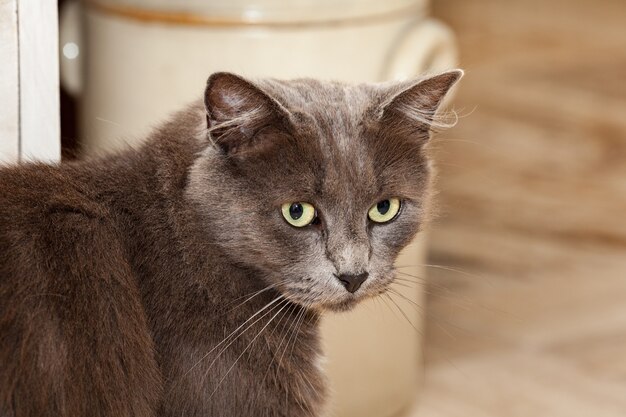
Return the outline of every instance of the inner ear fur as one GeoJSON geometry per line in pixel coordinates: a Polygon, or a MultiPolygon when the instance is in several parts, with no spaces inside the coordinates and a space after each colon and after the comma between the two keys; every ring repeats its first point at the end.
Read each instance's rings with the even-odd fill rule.
{"type": "Polygon", "coordinates": [[[445,96],[463,75],[463,70],[456,69],[412,82],[405,83],[391,93],[389,98],[383,103],[381,120],[384,128],[393,130],[395,133],[408,135],[415,134],[428,137],[431,127],[436,124],[434,119],[445,96]]]}
{"type": "Polygon", "coordinates": [[[278,102],[253,82],[231,73],[225,72],[219,72],[211,75],[207,81],[204,97],[204,101],[207,117],[207,127],[212,140],[227,153],[231,153],[243,148],[254,145],[254,137],[263,129],[269,126],[279,126],[288,120],[288,111],[278,102]]]}

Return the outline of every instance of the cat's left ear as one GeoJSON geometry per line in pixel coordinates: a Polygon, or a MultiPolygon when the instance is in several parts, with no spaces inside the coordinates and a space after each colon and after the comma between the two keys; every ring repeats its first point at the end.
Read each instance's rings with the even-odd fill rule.
{"type": "Polygon", "coordinates": [[[204,100],[207,117],[207,127],[214,142],[226,153],[234,153],[240,150],[248,148],[254,144],[259,145],[254,139],[261,130],[269,126],[277,127],[282,125],[288,118],[288,111],[279,103],[254,83],[234,74],[225,72],[219,72],[213,74],[209,77],[205,91],[204,100]]]}
{"type": "Polygon", "coordinates": [[[392,92],[382,106],[382,112],[381,121],[384,128],[401,135],[418,136],[428,138],[431,127],[435,124],[435,117],[444,98],[449,91],[464,74],[463,70],[455,69],[417,81],[399,84],[392,92]]]}

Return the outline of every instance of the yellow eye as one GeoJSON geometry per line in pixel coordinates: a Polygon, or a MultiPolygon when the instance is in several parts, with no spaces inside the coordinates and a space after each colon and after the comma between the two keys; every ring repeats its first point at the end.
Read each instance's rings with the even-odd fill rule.
{"type": "Polygon", "coordinates": [[[281,209],[283,217],[287,220],[288,223],[296,227],[303,227],[308,225],[316,219],[316,212],[314,207],[311,204],[303,202],[294,202],[292,203],[286,203],[282,205],[281,209]]]}
{"type": "Polygon", "coordinates": [[[400,209],[400,200],[397,198],[392,198],[383,200],[372,206],[368,212],[368,217],[373,221],[377,223],[384,223],[389,221],[393,219],[398,213],[400,209]]]}

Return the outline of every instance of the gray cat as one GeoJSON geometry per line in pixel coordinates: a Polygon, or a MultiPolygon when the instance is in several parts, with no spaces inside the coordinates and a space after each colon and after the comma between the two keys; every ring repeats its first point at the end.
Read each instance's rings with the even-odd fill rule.
{"type": "Polygon", "coordinates": [[[325,380],[316,364],[319,358],[318,319],[323,312],[351,309],[358,301],[384,293],[394,278],[393,263],[399,251],[413,238],[424,222],[431,172],[424,150],[436,112],[445,94],[463,73],[457,70],[418,80],[397,83],[349,85],[311,80],[249,80],[225,72],[210,76],[202,103],[195,103],[153,133],[141,148],[89,161],[56,165],[31,164],[0,169],[0,416],[285,416],[292,417],[319,416],[324,407],[325,380]]]}

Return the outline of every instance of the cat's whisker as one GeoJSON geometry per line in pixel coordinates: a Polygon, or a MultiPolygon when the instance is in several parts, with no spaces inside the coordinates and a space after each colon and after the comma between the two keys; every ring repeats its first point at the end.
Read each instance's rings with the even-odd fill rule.
{"type": "MultiPolygon", "coordinates": [[[[287,341],[283,349],[280,357],[277,364],[278,368],[282,367],[282,360],[285,354],[289,347],[292,337],[295,333],[294,331],[299,320],[301,315],[305,314],[305,306],[297,313],[287,331],[285,334],[286,337],[288,335],[287,341]]],[[[284,340],[284,337],[276,351],[278,352],[284,340]]],[[[304,411],[303,406],[298,402],[300,408],[304,411]]],[[[288,390],[286,394],[288,397],[288,390]]]]}
{"type": "Polygon", "coordinates": [[[426,290],[427,292],[427,285],[426,283],[398,276],[396,276],[393,280],[392,284],[390,285],[396,285],[394,284],[400,285],[405,287],[418,288],[423,288],[425,292],[426,290]],[[411,284],[413,285],[408,285],[411,284]]]}
{"type": "Polygon", "coordinates": [[[303,324],[306,319],[306,311],[307,313],[306,307],[302,309],[302,317],[299,324],[297,324],[294,340],[291,349],[289,357],[290,357],[290,361],[293,356],[293,351],[297,341],[300,330],[303,324]]]}
{"type": "Polygon", "coordinates": [[[431,284],[430,280],[423,279],[422,277],[401,271],[395,271],[396,274],[399,274],[394,277],[394,280],[398,279],[412,282],[418,285],[420,285],[424,287],[430,286],[431,284]]]}
{"type": "Polygon", "coordinates": [[[392,281],[391,285],[399,285],[405,287],[415,288],[419,288],[423,291],[428,293],[428,285],[427,283],[415,280],[410,277],[396,276],[392,281]]]}
{"type": "MultiPolygon", "coordinates": [[[[401,313],[404,319],[409,322],[409,323],[418,334],[422,335],[422,331],[418,330],[408,316],[400,306],[391,296],[389,293],[386,292],[378,295],[395,317],[398,317],[393,309],[386,303],[385,298],[380,296],[383,296],[390,300],[401,313]]],[[[411,301],[414,305],[410,305],[417,310],[419,314],[423,315],[425,313],[424,309],[420,306],[416,304],[402,295],[394,291],[389,291],[392,293],[401,297],[407,301],[411,301]],[[421,309],[417,309],[418,306],[421,309]]],[[[438,322],[440,319],[430,314],[426,313],[427,316],[434,319],[436,324],[445,334],[454,339],[457,339],[451,334],[438,322]]]]}
{"type": "Polygon", "coordinates": [[[454,272],[461,275],[466,276],[484,281],[488,285],[493,287],[493,284],[490,279],[489,279],[483,275],[476,274],[457,268],[447,266],[443,265],[431,264],[407,264],[409,265],[395,266],[396,269],[404,268],[419,267],[423,267],[436,269],[454,272]]]}
{"type": "Polygon", "coordinates": [[[429,281],[431,281],[424,277],[399,270],[397,267],[393,269],[393,272],[402,274],[410,276],[424,283],[429,283],[429,281]]]}
{"type": "Polygon", "coordinates": [[[283,349],[280,359],[279,357],[278,366],[281,367],[282,365],[282,360],[291,342],[293,335],[296,334],[297,330],[297,325],[299,321],[301,316],[304,314],[305,310],[303,307],[297,314],[292,326],[290,326],[289,331],[290,334],[284,349],[283,349]]]}
{"type": "Polygon", "coordinates": [[[422,286],[424,288],[433,288],[447,292],[451,290],[443,285],[435,282],[431,282],[434,280],[427,280],[419,276],[411,274],[406,272],[400,271],[394,271],[397,273],[402,275],[402,277],[398,277],[396,276],[395,280],[399,279],[413,282],[418,285],[422,286]],[[415,281],[411,280],[414,279],[415,281]]]}
{"type": "MultiPolygon", "coordinates": [[[[471,307],[478,305],[474,302],[464,297],[460,299],[454,294],[447,294],[452,292],[452,291],[443,286],[439,286],[439,290],[446,291],[444,292],[432,291],[424,287],[421,283],[408,280],[404,280],[407,284],[401,286],[409,288],[414,288],[427,295],[433,297],[444,298],[454,305],[465,310],[469,311],[471,307]],[[408,285],[413,283],[415,286],[408,285]]],[[[397,277],[391,285],[391,289],[395,285],[399,285],[398,280],[403,280],[397,277]]]]}
{"type": "Polygon", "coordinates": [[[398,310],[406,320],[413,329],[422,337],[423,337],[423,333],[419,330],[409,318],[408,316],[396,302],[388,293],[383,294],[395,305],[398,310]]]}
{"type": "Polygon", "coordinates": [[[424,311],[424,307],[402,294],[390,287],[389,292],[400,297],[415,307],[419,311],[423,313],[424,311]]]}
{"type": "Polygon", "coordinates": [[[396,269],[415,267],[424,267],[438,269],[453,272],[467,276],[479,279],[483,279],[488,282],[488,280],[483,276],[465,271],[461,269],[456,268],[447,266],[434,264],[409,264],[407,265],[395,266],[396,269]]]}
{"type": "MultiPolygon", "coordinates": [[[[272,359],[270,363],[270,369],[277,357],[279,352],[289,333],[294,323],[295,323],[296,317],[292,316],[293,315],[293,311],[297,308],[297,304],[293,304],[290,308],[287,314],[288,314],[293,317],[289,325],[289,330],[285,331],[284,331],[287,327],[287,323],[283,326],[283,335],[280,342],[278,346],[275,350],[272,356],[272,359]]],[[[280,361],[278,365],[280,368],[280,361]]]]}
{"type": "MultiPolygon", "coordinates": [[[[181,380],[185,378],[188,374],[213,352],[226,342],[242,328],[255,317],[260,314],[280,299],[284,299],[284,296],[280,295],[273,300],[268,303],[263,307],[246,320],[245,322],[240,325],[220,342],[204,355],[188,370],[182,375],[181,380]]],[[[252,325],[257,322],[256,321],[246,328],[246,330],[252,325]]]]}
{"type": "MultiPolygon", "coordinates": [[[[409,279],[405,279],[400,277],[395,277],[394,281],[399,280],[406,282],[412,282],[418,285],[426,288],[421,290],[433,297],[445,298],[451,304],[464,310],[469,311],[473,308],[479,308],[485,311],[493,313],[503,314],[520,321],[522,320],[519,316],[512,314],[506,310],[490,307],[484,304],[475,301],[471,299],[466,295],[461,295],[455,292],[450,288],[443,285],[434,283],[430,279],[427,285],[421,281],[413,281],[409,279]],[[439,291],[429,291],[428,286],[436,289],[439,291]]],[[[396,272],[405,276],[414,277],[422,280],[423,278],[399,271],[396,272]]]]}
{"type": "MultiPolygon", "coordinates": [[[[306,313],[309,306],[304,306],[299,314],[300,318],[296,320],[296,324],[295,331],[291,334],[295,335],[293,342],[291,346],[290,358],[292,357],[294,346],[295,346],[300,329],[306,317],[306,313]]],[[[311,383],[305,377],[303,379],[317,395],[317,391],[311,383]]],[[[288,341],[283,352],[283,356],[289,347],[289,341],[288,341]]],[[[304,408],[298,400],[300,407],[304,412],[304,408]]],[[[310,407],[306,404],[303,405],[308,409],[310,407]]],[[[281,362],[279,360],[279,365],[281,362]]]]}
{"type": "Polygon", "coordinates": [[[264,318],[269,315],[278,307],[282,304],[288,304],[288,300],[282,296],[283,299],[277,304],[273,306],[266,312],[251,323],[243,330],[239,334],[235,336],[229,341],[227,345],[222,348],[208,366],[204,374],[203,379],[207,376],[209,372],[217,361],[232,344],[250,329],[257,323],[264,318]]]}
{"type": "Polygon", "coordinates": [[[425,279],[422,277],[405,272],[401,271],[396,271],[396,273],[402,275],[394,277],[394,281],[398,280],[405,282],[410,282],[425,289],[432,288],[443,291],[448,292],[453,292],[453,290],[446,286],[440,283],[433,282],[433,279],[429,280],[425,279]]]}
{"type": "Polygon", "coordinates": [[[404,279],[397,276],[390,285],[392,288],[397,285],[404,288],[415,289],[415,290],[430,296],[444,296],[444,294],[440,294],[436,292],[429,290],[427,286],[422,283],[410,280],[411,279],[404,279]]]}
{"type": "MultiPolygon", "coordinates": [[[[402,280],[395,279],[393,284],[391,285],[395,285],[400,286],[406,288],[417,288],[412,286],[411,286],[406,283],[402,282],[402,280]]],[[[416,282],[409,281],[409,282],[414,283],[416,282]]]]}
{"type": "MultiPolygon", "coordinates": [[[[95,120],[102,122],[107,123],[114,126],[119,127],[123,127],[122,125],[118,123],[111,120],[105,119],[101,117],[95,117],[95,120]]],[[[126,144],[130,145],[129,143],[126,144]]]]}
{"type": "MultiPolygon", "coordinates": [[[[284,340],[286,334],[284,334],[277,348],[272,349],[268,345],[268,350],[273,350],[272,357],[261,382],[261,386],[263,385],[276,358],[278,352],[284,340]]],[[[295,304],[291,304],[288,309],[283,312],[279,320],[275,325],[270,335],[271,339],[275,333],[277,329],[279,329],[285,317],[289,317],[289,315],[293,310],[296,306],[295,304]]],[[[261,390],[259,388],[257,398],[260,394],[261,390]]],[[[286,327],[286,323],[283,324],[283,328],[286,327]]]]}
{"type": "Polygon", "coordinates": [[[213,391],[210,395],[209,400],[215,394],[223,382],[234,368],[238,362],[263,332],[271,323],[277,316],[289,303],[287,299],[285,299],[280,303],[276,306],[282,305],[279,310],[275,313],[261,329],[257,334],[247,345],[244,349],[235,360],[234,362],[222,377],[213,391]]]}
{"type": "MultiPolygon", "coordinates": [[[[230,304],[241,299],[248,296],[248,298],[236,306],[226,311],[224,314],[231,312],[242,306],[256,297],[261,294],[274,288],[279,284],[275,283],[255,292],[244,295],[235,299],[228,304],[230,304]]],[[[228,305],[227,303],[226,308],[228,305]]]]}
{"type": "Polygon", "coordinates": [[[385,305],[394,316],[395,317],[398,319],[400,319],[400,318],[395,311],[391,307],[387,302],[387,300],[382,296],[386,295],[386,293],[382,293],[378,295],[378,296],[385,305]]]}
{"type": "Polygon", "coordinates": [[[471,333],[470,331],[459,326],[447,320],[441,318],[425,311],[424,307],[416,303],[412,300],[397,292],[392,290],[389,291],[395,295],[400,297],[407,302],[413,307],[421,314],[423,314],[430,318],[434,319],[436,325],[445,333],[451,338],[456,340],[456,337],[449,332],[441,325],[441,321],[442,322],[466,333],[471,333]]]}
{"type": "MultiPolygon", "coordinates": [[[[446,335],[454,340],[458,339],[446,329],[439,322],[440,319],[430,314],[427,314],[427,316],[434,319],[434,323],[436,324],[438,328],[442,330],[446,335]]],[[[442,358],[447,361],[449,363],[455,368],[457,367],[450,361],[450,360],[446,355],[442,358]]],[[[382,295],[386,296],[393,301],[390,294],[384,293],[380,294],[376,297],[384,296],[382,295]]],[[[396,307],[400,309],[400,307],[396,302],[396,307]]],[[[386,304],[388,307],[393,313],[393,310],[386,304]]],[[[445,322],[449,324],[451,324],[446,321],[445,322]]],[[[384,300],[382,297],[380,298],[384,300]]]]}

